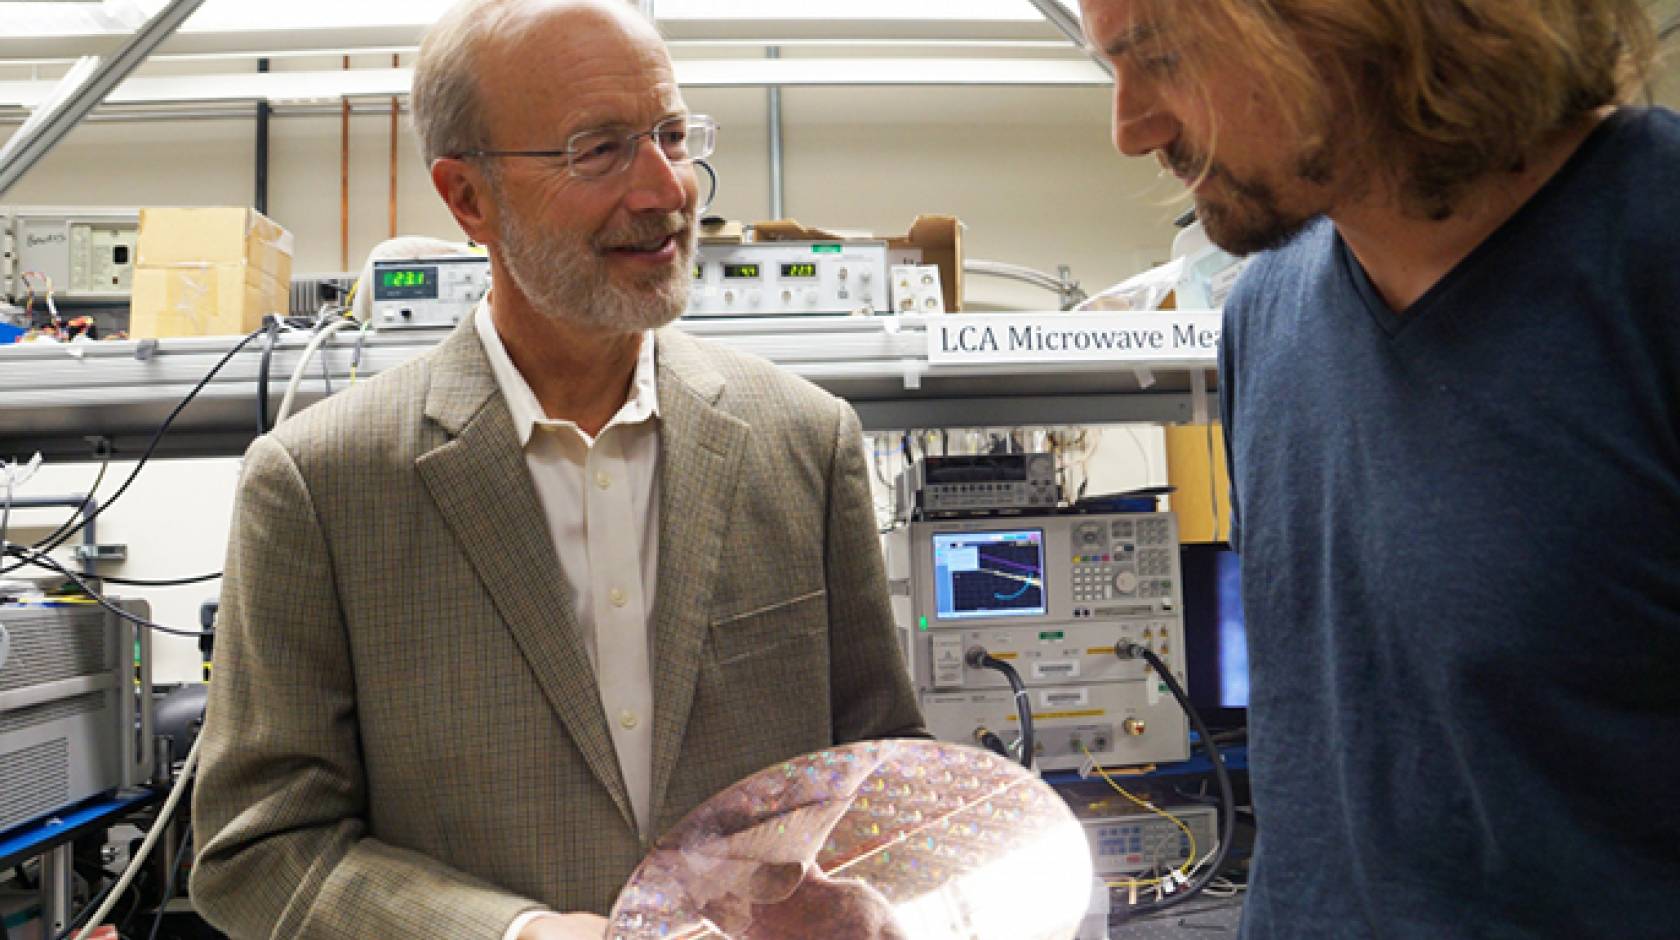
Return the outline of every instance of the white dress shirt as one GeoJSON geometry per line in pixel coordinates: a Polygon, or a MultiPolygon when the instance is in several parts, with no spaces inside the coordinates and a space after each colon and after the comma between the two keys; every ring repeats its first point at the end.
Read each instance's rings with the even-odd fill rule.
{"type": "Polygon", "coordinates": [[[653,718],[653,694],[650,653],[659,535],[657,476],[660,454],[654,332],[645,332],[626,402],[593,439],[572,421],[547,418],[530,387],[511,360],[495,328],[487,299],[475,312],[475,324],[499,386],[507,402],[562,571],[573,590],[577,623],[600,689],[602,704],[638,829],[646,837],[650,831],[653,718]]]}

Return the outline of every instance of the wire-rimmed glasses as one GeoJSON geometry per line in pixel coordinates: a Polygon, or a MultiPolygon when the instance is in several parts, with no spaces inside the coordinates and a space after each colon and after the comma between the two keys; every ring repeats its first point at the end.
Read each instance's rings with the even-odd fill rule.
{"type": "Polygon", "coordinates": [[[608,127],[587,129],[571,134],[562,150],[471,150],[451,155],[457,158],[478,157],[546,157],[564,161],[571,175],[581,178],[592,179],[618,174],[629,167],[643,137],[658,145],[665,159],[674,164],[706,159],[714,150],[718,125],[711,117],[704,115],[678,115],[664,118],[647,131],[627,134],[622,128],[608,127]]]}

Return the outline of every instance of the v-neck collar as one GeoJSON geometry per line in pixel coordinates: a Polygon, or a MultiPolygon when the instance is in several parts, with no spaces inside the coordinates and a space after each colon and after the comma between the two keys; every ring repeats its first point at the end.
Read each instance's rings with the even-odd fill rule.
{"type": "Polygon", "coordinates": [[[1489,258],[1498,256],[1509,242],[1531,227],[1557,195],[1604,144],[1613,130],[1627,120],[1627,108],[1618,108],[1597,125],[1553,175],[1544,182],[1528,200],[1427,290],[1403,312],[1394,312],[1375,287],[1366,271],[1332,222],[1333,249],[1350,285],[1375,325],[1391,339],[1397,339],[1413,324],[1430,319],[1435,311],[1447,305],[1443,298],[1451,294],[1458,283],[1482,269],[1489,258]]]}

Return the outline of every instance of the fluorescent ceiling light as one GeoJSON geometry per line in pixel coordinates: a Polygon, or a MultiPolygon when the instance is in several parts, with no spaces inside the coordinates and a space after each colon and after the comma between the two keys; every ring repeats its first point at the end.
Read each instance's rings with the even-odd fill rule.
{"type": "Polygon", "coordinates": [[[6,1],[0,7],[4,9],[6,34],[18,35],[96,35],[112,33],[129,33],[140,27],[163,4],[148,0],[156,5],[143,8],[130,0],[115,2],[34,2],[30,0],[6,1]]]}
{"type": "Polygon", "coordinates": [[[258,3],[247,0],[207,0],[198,12],[183,25],[181,32],[257,31],[279,29],[319,29],[413,25],[422,26],[436,22],[453,4],[453,0],[359,0],[350,4],[339,0],[288,0],[284,3],[258,3]]]}

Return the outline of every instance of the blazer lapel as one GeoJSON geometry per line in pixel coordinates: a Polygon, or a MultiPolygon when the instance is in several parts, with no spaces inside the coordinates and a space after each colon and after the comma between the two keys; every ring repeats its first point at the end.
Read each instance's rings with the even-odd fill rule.
{"type": "Polygon", "coordinates": [[[450,435],[450,440],[416,459],[416,467],[442,517],[451,528],[502,619],[506,622],[548,701],[594,773],[607,788],[633,832],[636,827],[603,711],[598,686],[579,633],[572,590],[561,571],[507,406],[469,318],[439,347],[433,361],[425,413],[450,435]]]}
{"type": "Polygon", "coordinates": [[[653,677],[655,686],[655,721],[651,804],[655,826],[679,754],[696,685],[700,658],[709,626],[712,590],[717,580],[720,549],[750,428],[746,423],[715,406],[725,383],[692,339],[670,328],[659,332],[656,348],[661,419],[660,526],[657,592],[654,611],[653,677]]]}

